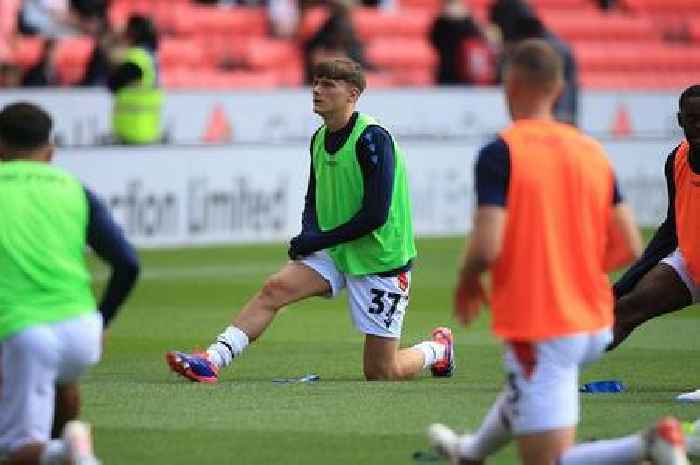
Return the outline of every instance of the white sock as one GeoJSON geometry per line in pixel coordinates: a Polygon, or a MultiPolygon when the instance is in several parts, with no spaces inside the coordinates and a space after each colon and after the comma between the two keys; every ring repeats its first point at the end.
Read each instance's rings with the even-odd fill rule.
{"type": "Polygon", "coordinates": [[[510,429],[508,417],[506,410],[506,393],[502,392],[499,396],[475,434],[462,437],[458,447],[458,452],[461,457],[477,461],[485,459],[488,456],[498,451],[512,439],[512,433],[510,429]]]}
{"type": "Polygon", "coordinates": [[[423,367],[424,369],[433,365],[436,361],[445,356],[445,350],[446,346],[433,341],[425,341],[415,345],[411,348],[421,351],[424,355],[424,362],[423,367]]]}
{"type": "Polygon", "coordinates": [[[64,441],[59,439],[55,439],[47,442],[40,456],[39,461],[40,465],[65,465],[68,453],[68,448],[64,441]]]}
{"type": "Polygon", "coordinates": [[[645,449],[643,438],[638,434],[610,440],[604,440],[587,443],[577,444],[566,451],[559,459],[558,465],[588,465],[592,464],[603,465],[628,465],[636,464],[644,458],[645,449]]]}
{"type": "Polygon", "coordinates": [[[249,345],[249,337],[240,329],[234,326],[228,326],[225,331],[218,336],[215,343],[208,348],[207,353],[211,362],[219,368],[227,366],[231,363],[234,358],[241,354],[244,349],[249,345]]]}

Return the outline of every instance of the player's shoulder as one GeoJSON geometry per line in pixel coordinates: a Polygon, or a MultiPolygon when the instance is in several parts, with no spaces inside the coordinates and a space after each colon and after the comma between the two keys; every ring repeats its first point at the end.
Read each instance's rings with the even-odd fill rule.
{"type": "Polygon", "coordinates": [[[387,129],[380,125],[374,123],[366,126],[361,133],[357,141],[358,147],[373,153],[376,152],[382,152],[381,147],[393,144],[393,138],[387,129]]]}
{"type": "Polygon", "coordinates": [[[580,153],[590,158],[597,157],[607,163],[608,161],[608,157],[606,149],[600,141],[579,129],[569,125],[563,125],[568,131],[568,133],[575,146],[578,147],[580,153]]]}
{"type": "Polygon", "coordinates": [[[312,155],[315,149],[316,142],[319,137],[319,135],[324,128],[326,126],[322,125],[317,128],[312,135],[310,139],[309,146],[309,150],[312,155]]]}
{"type": "Polygon", "coordinates": [[[665,175],[668,177],[672,177],[678,160],[679,160],[678,154],[680,153],[685,141],[683,141],[675,146],[669,153],[667,156],[664,166],[665,175]]]}
{"type": "Polygon", "coordinates": [[[481,161],[485,161],[488,159],[508,157],[509,155],[509,149],[505,140],[499,135],[493,138],[480,148],[477,157],[477,162],[481,161]]]}
{"type": "Polygon", "coordinates": [[[685,141],[679,143],[672,149],[667,157],[668,162],[669,161],[674,161],[682,146],[683,147],[685,141]]]}
{"type": "Polygon", "coordinates": [[[63,183],[81,184],[76,176],[66,169],[52,164],[41,162],[21,160],[0,163],[0,168],[7,173],[23,174],[31,178],[39,177],[43,179],[55,181],[60,181],[63,183]]]}

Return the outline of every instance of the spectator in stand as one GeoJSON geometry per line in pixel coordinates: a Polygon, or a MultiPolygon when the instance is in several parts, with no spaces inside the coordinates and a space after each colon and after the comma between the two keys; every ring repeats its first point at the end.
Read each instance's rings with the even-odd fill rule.
{"type": "Polygon", "coordinates": [[[129,17],[123,38],[126,47],[121,62],[108,78],[108,87],[114,94],[115,101],[113,112],[113,129],[115,137],[120,143],[131,144],[146,144],[159,142],[162,136],[161,123],[161,110],[163,97],[159,84],[159,77],[157,61],[158,37],[157,31],[151,19],[145,16],[134,14],[129,17]]]}
{"type": "Polygon", "coordinates": [[[29,87],[52,86],[57,86],[61,84],[56,65],[56,40],[50,38],[45,40],[41,55],[39,61],[28,70],[24,75],[22,79],[22,86],[29,87]]]}
{"type": "Polygon", "coordinates": [[[106,18],[100,21],[92,35],[93,36],[94,46],[83,76],[78,85],[83,86],[107,86],[108,80],[114,66],[113,59],[119,40],[119,36],[111,27],[106,18]]]}
{"type": "Polygon", "coordinates": [[[78,26],[82,33],[91,35],[97,33],[100,28],[107,20],[107,13],[108,5],[107,0],[70,0],[70,7],[72,12],[78,19],[78,26]]]}
{"type": "Polygon", "coordinates": [[[329,17],[316,33],[304,44],[304,54],[306,70],[306,82],[311,84],[311,70],[318,63],[329,59],[347,57],[358,63],[365,69],[370,67],[364,55],[364,48],[357,35],[352,21],[351,12],[353,5],[353,0],[328,0],[326,4],[329,9],[329,17]]]}
{"type": "Polygon", "coordinates": [[[40,35],[48,37],[57,37],[76,34],[79,32],[78,25],[78,18],[73,13],[67,0],[24,0],[18,14],[18,29],[20,33],[27,35],[40,35]]]}
{"type": "Polygon", "coordinates": [[[492,84],[496,82],[496,73],[495,58],[485,34],[468,9],[461,0],[443,0],[443,6],[442,10],[433,23],[430,33],[430,40],[439,55],[439,62],[436,71],[436,83],[441,84],[492,84]]]}
{"type": "Polygon", "coordinates": [[[106,0],[22,0],[17,17],[17,24],[19,32],[26,35],[40,35],[53,38],[72,35],[93,33],[99,23],[100,18],[106,18],[107,6],[106,0]]]}
{"type": "Polygon", "coordinates": [[[513,30],[510,36],[504,36],[506,51],[511,50],[515,45],[527,39],[536,38],[545,40],[562,58],[564,65],[564,75],[565,83],[562,93],[555,103],[554,110],[554,116],[559,121],[576,126],[577,122],[579,88],[577,66],[571,48],[558,37],[546,28],[540,20],[533,16],[524,16],[515,21],[513,30]]]}
{"type": "Polygon", "coordinates": [[[396,0],[361,0],[360,4],[365,7],[369,7],[376,8],[389,11],[396,9],[399,2],[396,0]]]}
{"type": "Polygon", "coordinates": [[[296,35],[300,20],[300,12],[299,5],[297,0],[269,0],[267,11],[272,35],[276,37],[291,39],[296,35]]]}
{"type": "Polygon", "coordinates": [[[606,10],[610,10],[614,9],[617,5],[617,0],[598,0],[599,5],[601,9],[606,10]]]}
{"type": "Polygon", "coordinates": [[[511,37],[515,29],[515,24],[520,18],[527,17],[534,17],[535,13],[524,0],[494,0],[489,7],[489,19],[490,23],[496,26],[501,41],[508,41],[508,38],[511,37]]]}

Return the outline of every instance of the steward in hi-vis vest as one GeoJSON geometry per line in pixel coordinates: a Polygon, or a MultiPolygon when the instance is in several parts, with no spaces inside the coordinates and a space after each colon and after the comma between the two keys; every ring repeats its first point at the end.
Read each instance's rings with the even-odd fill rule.
{"type": "Polygon", "coordinates": [[[113,114],[112,124],[115,138],[118,142],[128,144],[147,144],[160,142],[162,138],[161,116],[163,101],[163,93],[159,86],[158,66],[156,53],[158,44],[155,28],[148,18],[134,14],[129,20],[126,31],[126,39],[130,44],[124,55],[122,62],[112,74],[109,79],[108,85],[114,93],[113,114]]]}

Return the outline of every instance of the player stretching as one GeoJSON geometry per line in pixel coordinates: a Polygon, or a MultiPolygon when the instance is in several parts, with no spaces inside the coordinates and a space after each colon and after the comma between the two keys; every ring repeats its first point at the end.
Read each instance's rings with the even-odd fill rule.
{"type": "MultiPolygon", "coordinates": [[[[685,140],[673,150],[667,159],[665,167],[669,203],[667,216],[648,245],[641,259],[632,266],[615,285],[615,293],[618,298],[615,307],[615,323],[614,340],[609,349],[615,348],[638,326],[648,320],[660,315],[680,310],[700,300],[700,192],[700,88],[700,84],[686,88],[679,98],[678,123],[684,132],[685,140]]],[[[677,396],[681,401],[700,401],[700,390],[677,396]]]]}
{"type": "Polygon", "coordinates": [[[454,364],[451,331],[445,327],[433,330],[433,340],[400,350],[399,341],[404,315],[409,301],[410,271],[416,252],[414,241],[407,174],[402,152],[389,133],[370,116],[355,111],[355,105],[365,86],[365,78],[359,65],[348,59],[335,59],[318,64],[313,73],[313,109],[325,122],[311,138],[311,170],[302,221],[302,232],[291,240],[289,251],[290,262],[269,278],[262,288],[245,306],[205,353],[167,352],[166,357],[172,370],[193,381],[216,382],[220,368],[229,365],[253,341],[260,337],[283,306],[313,296],[335,297],[347,287],[349,308],[354,325],[365,337],[363,366],[367,380],[399,380],[416,376],[428,366],[435,376],[451,376],[454,364]]]}
{"type": "Polygon", "coordinates": [[[15,103],[0,110],[0,267],[0,372],[3,376],[0,397],[0,462],[4,465],[94,465],[99,463],[93,454],[89,426],[76,420],[79,410],[78,379],[85,370],[96,363],[100,357],[103,323],[108,323],[135,283],[139,269],[138,258],[101,202],[68,173],[49,165],[53,151],[50,136],[52,120],[42,109],[27,103],[15,103]],[[111,265],[113,272],[99,307],[102,316],[97,312],[84,255],[86,244],[111,265]]]}
{"type": "Polygon", "coordinates": [[[492,274],[492,294],[493,332],[504,341],[507,384],[475,435],[459,436],[445,426],[436,423],[427,430],[432,446],[455,463],[478,464],[515,438],[523,465],[633,465],[646,458],[658,465],[687,464],[680,423],[668,417],[647,431],[618,439],[573,445],[579,416],[578,375],[581,366],[598,358],[610,341],[613,318],[613,296],[605,271],[632,260],[642,247],[629,210],[621,200],[611,167],[601,146],[572,127],[554,122],[551,108],[562,87],[562,64],[556,52],[542,40],[527,40],[516,48],[506,69],[504,85],[513,125],[502,133],[498,139],[481,150],[476,167],[478,207],[470,243],[458,281],[455,297],[456,316],[468,325],[486,298],[479,276],[489,268],[492,274]]]}

